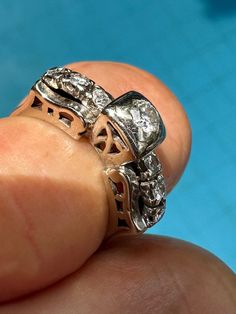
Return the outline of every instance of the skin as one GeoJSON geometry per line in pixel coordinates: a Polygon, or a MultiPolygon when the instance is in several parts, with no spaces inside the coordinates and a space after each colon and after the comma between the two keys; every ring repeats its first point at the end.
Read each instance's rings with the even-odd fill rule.
{"type": "MultiPolygon", "coordinates": [[[[204,250],[189,243],[166,237],[142,235],[130,236],[120,234],[104,240],[108,215],[107,200],[101,174],[102,164],[93,148],[84,140],[76,142],[62,131],[45,122],[31,118],[21,117],[12,117],[0,120],[1,141],[0,152],[0,276],[0,314],[29,313],[86,313],[192,313],[236,313],[236,275],[216,257],[204,250]]],[[[106,62],[84,62],[70,65],[71,68],[84,74],[93,79],[115,97],[131,90],[139,91],[156,104],[166,126],[167,138],[158,151],[163,166],[169,192],[178,181],[188,161],[191,144],[191,132],[188,120],[182,107],[172,93],[157,79],[148,73],[129,65],[106,62]]]]}

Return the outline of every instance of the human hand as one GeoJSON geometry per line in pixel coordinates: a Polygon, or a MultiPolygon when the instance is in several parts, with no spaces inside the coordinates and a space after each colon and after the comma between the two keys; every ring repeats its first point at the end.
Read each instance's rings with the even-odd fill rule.
{"type": "MultiPolygon", "coordinates": [[[[0,300],[9,302],[0,306],[0,314],[75,313],[176,313],[228,313],[236,313],[236,276],[217,258],[200,248],[179,240],[164,237],[145,235],[132,236],[115,235],[101,245],[106,229],[108,210],[103,182],[101,176],[102,164],[93,148],[84,140],[76,142],[62,131],[43,121],[24,117],[10,117],[2,120],[0,124],[1,139],[0,154],[1,167],[0,172],[0,239],[1,243],[0,264],[0,300]],[[14,301],[18,297],[22,298],[14,301]]],[[[71,68],[84,74],[93,79],[115,97],[131,90],[139,91],[156,104],[167,129],[167,138],[158,149],[169,191],[174,187],[183,172],[189,156],[191,141],[191,134],[189,124],[183,109],[171,92],[159,81],[148,73],[127,65],[102,62],[72,64],[71,68]]]]}

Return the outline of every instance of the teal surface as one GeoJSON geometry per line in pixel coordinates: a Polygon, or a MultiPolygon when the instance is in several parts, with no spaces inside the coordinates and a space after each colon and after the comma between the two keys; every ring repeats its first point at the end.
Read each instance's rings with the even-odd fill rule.
{"type": "Polygon", "coordinates": [[[192,124],[193,132],[193,149],[190,163],[184,176],[178,186],[169,197],[167,214],[161,223],[152,230],[157,233],[177,237],[196,243],[216,254],[236,271],[236,195],[235,191],[236,161],[236,35],[236,1],[224,0],[153,0],[145,1],[137,0],[101,1],[83,0],[32,1],[28,0],[0,0],[0,66],[1,70],[0,81],[0,116],[7,115],[26,93],[36,79],[49,67],[81,60],[112,60],[130,63],[143,68],[160,77],[174,92],[185,106],[192,124]]]}

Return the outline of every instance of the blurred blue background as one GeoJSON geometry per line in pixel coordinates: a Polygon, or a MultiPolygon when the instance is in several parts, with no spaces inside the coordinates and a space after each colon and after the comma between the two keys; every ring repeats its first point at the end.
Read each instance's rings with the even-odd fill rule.
{"type": "Polygon", "coordinates": [[[185,106],[193,128],[193,150],[189,165],[179,185],[169,197],[167,214],[160,224],[151,230],[155,233],[178,237],[198,244],[216,254],[236,271],[236,194],[235,190],[236,162],[235,134],[236,130],[236,1],[222,0],[121,0],[117,1],[103,0],[42,0],[38,1],[24,0],[0,0],[0,64],[1,72],[0,115],[5,116],[14,108],[25,95],[32,84],[48,67],[81,60],[111,60],[125,62],[141,67],[160,77],[173,91],[185,106]]]}

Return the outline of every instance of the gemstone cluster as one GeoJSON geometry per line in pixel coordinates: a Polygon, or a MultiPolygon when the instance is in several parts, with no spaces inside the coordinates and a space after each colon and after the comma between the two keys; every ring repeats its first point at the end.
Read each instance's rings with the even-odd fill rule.
{"type": "Polygon", "coordinates": [[[89,79],[85,76],[77,72],[75,72],[67,68],[57,67],[49,69],[42,77],[41,81],[47,85],[51,89],[60,96],[72,101],[68,101],[67,107],[71,109],[76,112],[80,116],[82,116],[86,123],[89,124],[93,124],[100,113],[113,99],[111,95],[109,94],[102,88],[93,81],[89,79]]]}

